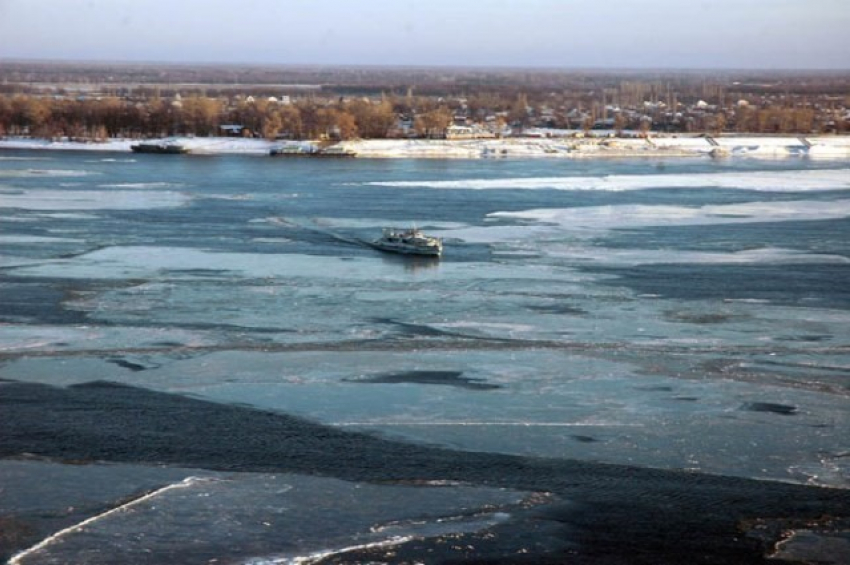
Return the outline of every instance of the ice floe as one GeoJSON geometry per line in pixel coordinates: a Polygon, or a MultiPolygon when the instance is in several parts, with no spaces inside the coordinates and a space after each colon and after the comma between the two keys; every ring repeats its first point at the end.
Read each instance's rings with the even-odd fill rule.
{"type": "Polygon", "coordinates": [[[171,191],[148,192],[136,190],[95,191],[87,190],[67,190],[33,189],[0,194],[0,208],[15,208],[31,210],[128,210],[178,207],[190,202],[190,196],[179,192],[171,191]]]}
{"type": "Polygon", "coordinates": [[[798,192],[840,190],[850,188],[850,169],[822,170],[737,172],[685,174],[635,175],[616,175],[594,176],[470,179],[443,181],[422,180],[402,181],[379,181],[367,183],[372,186],[408,188],[458,189],[482,190],[489,189],[525,189],[622,191],[656,189],[705,188],[738,189],[771,192],[798,192]]]}
{"type": "Polygon", "coordinates": [[[569,231],[621,229],[673,225],[707,225],[835,219],[850,217],[850,199],[830,201],[798,200],[794,201],[754,202],[735,204],[697,206],[693,207],[665,205],[618,205],[530,210],[514,212],[495,212],[488,216],[493,218],[531,221],[558,226],[569,231]]]}

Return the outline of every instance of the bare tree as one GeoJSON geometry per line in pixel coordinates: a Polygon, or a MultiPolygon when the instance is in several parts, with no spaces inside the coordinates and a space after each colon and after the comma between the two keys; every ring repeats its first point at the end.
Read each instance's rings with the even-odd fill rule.
{"type": "Polygon", "coordinates": [[[618,137],[622,137],[623,131],[625,127],[626,123],[626,119],[624,115],[619,111],[614,118],[614,128],[615,132],[618,137]]]}
{"type": "Polygon", "coordinates": [[[262,125],[262,134],[265,139],[270,140],[275,140],[282,127],[282,120],[280,114],[276,108],[268,108],[263,118],[262,125]]]}
{"type": "Polygon", "coordinates": [[[346,110],[338,111],[337,120],[337,125],[340,138],[344,140],[355,139],[358,135],[358,126],[354,117],[351,113],[346,110]]]}
{"type": "Polygon", "coordinates": [[[446,130],[452,121],[452,113],[447,107],[443,106],[417,116],[414,122],[414,127],[418,135],[426,137],[439,137],[444,136],[446,130]]]}
{"type": "Polygon", "coordinates": [[[303,124],[302,123],[300,110],[296,106],[288,105],[280,108],[279,113],[281,120],[281,131],[285,133],[290,137],[297,139],[302,137],[303,124]]]}

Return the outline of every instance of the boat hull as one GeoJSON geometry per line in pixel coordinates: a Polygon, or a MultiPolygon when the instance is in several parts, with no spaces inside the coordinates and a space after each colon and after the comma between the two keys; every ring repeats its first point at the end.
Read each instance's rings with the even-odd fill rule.
{"type": "Polygon", "coordinates": [[[185,154],[189,152],[189,150],[181,145],[167,144],[137,144],[131,146],[131,151],[138,153],[167,154],[185,154]]]}
{"type": "Polygon", "coordinates": [[[387,252],[401,254],[434,257],[438,257],[442,254],[442,249],[438,247],[416,247],[407,245],[387,243],[379,241],[374,241],[372,244],[376,249],[387,252]]]}
{"type": "Polygon", "coordinates": [[[293,149],[285,148],[277,148],[270,150],[269,155],[276,157],[296,157],[319,158],[351,158],[356,157],[356,153],[348,150],[330,150],[326,149],[314,150],[297,148],[293,149]]]}
{"type": "Polygon", "coordinates": [[[442,241],[438,238],[431,237],[424,234],[415,228],[409,229],[384,228],[382,237],[376,240],[371,244],[378,249],[389,252],[402,254],[423,256],[438,257],[442,252],[442,241]]]}

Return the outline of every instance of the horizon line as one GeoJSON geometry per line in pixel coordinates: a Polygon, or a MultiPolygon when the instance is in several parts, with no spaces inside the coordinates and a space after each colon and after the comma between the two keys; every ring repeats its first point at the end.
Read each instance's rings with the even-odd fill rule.
{"type": "Polygon", "coordinates": [[[770,73],[850,73],[850,67],[718,67],[712,66],[677,67],[611,66],[568,66],[538,65],[508,65],[476,64],[462,65],[449,63],[445,64],[418,63],[414,64],[388,63],[307,63],[208,61],[174,61],[131,59],[110,59],[34,58],[4,57],[0,56],[0,63],[10,63],[25,64],[29,63],[70,65],[75,64],[100,65],[155,66],[183,67],[187,66],[309,69],[314,68],[334,69],[413,70],[476,70],[542,72],[578,72],[623,73],[655,72],[660,73],[699,73],[708,72],[731,73],[751,72],[770,73]]]}

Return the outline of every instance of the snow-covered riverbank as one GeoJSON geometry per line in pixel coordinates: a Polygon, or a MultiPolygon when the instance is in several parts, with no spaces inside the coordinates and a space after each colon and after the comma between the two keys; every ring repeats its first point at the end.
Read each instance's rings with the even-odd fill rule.
{"type": "MultiPolygon", "coordinates": [[[[660,136],[647,138],[524,138],[449,140],[358,140],[341,142],[340,146],[354,152],[361,158],[540,158],[709,156],[744,156],[768,158],[800,157],[850,159],[850,136],[814,136],[686,137],[660,136]]],[[[281,142],[253,139],[211,137],[207,138],[174,137],[166,141],[184,146],[192,154],[243,154],[268,155],[271,149],[282,146],[281,142]]],[[[0,149],[67,150],[83,150],[129,152],[137,140],[117,139],[95,143],[16,138],[0,139],[0,149]]],[[[294,144],[307,142],[288,142],[294,144]]]]}

